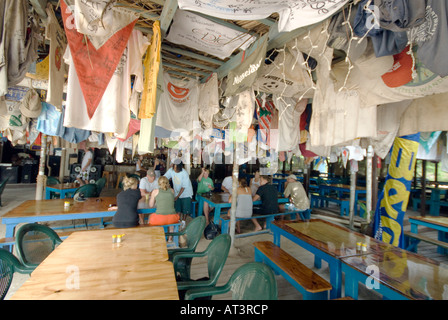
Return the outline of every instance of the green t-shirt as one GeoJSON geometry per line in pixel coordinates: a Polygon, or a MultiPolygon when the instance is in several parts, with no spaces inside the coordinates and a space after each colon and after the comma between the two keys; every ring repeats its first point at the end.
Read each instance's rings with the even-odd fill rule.
{"type": "Polygon", "coordinates": [[[213,190],[214,188],[213,180],[209,177],[210,178],[203,178],[199,181],[197,190],[197,194],[200,194],[209,192],[213,190]],[[209,188],[210,184],[212,188],[212,189],[209,188]]]}

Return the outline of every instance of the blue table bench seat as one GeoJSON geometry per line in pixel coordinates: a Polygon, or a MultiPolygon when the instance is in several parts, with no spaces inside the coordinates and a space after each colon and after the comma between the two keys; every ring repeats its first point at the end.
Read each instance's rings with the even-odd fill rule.
{"type": "MultiPolygon", "coordinates": [[[[279,213],[274,214],[262,215],[254,215],[250,217],[240,218],[236,218],[235,221],[244,221],[254,219],[252,218],[259,219],[266,219],[266,228],[262,230],[246,233],[234,235],[238,238],[241,237],[245,237],[270,232],[270,227],[275,218],[280,216],[284,216],[288,217],[292,220],[295,219],[297,214],[299,215],[302,220],[306,220],[310,219],[310,210],[304,210],[300,211],[296,210],[297,211],[287,211],[279,213]]],[[[229,232],[230,222],[230,218],[227,214],[220,217],[221,223],[221,231],[224,235],[229,232]]]]}
{"type": "Polygon", "coordinates": [[[264,263],[272,268],[275,273],[282,276],[302,294],[304,300],[328,300],[329,292],[332,288],[331,284],[285,251],[270,241],[254,242],[255,252],[255,261],[264,263]]]}
{"type": "Polygon", "coordinates": [[[335,203],[340,206],[340,215],[342,216],[346,215],[347,217],[349,214],[350,199],[338,198],[334,197],[315,194],[311,194],[311,207],[313,208],[324,207],[328,207],[328,203],[331,202],[335,203]]]}

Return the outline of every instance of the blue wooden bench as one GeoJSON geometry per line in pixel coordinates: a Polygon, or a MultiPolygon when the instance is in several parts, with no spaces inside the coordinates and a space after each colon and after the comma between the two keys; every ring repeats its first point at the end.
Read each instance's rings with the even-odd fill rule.
{"type": "Polygon", "coordinates": [[[406,231],[404,231],[404,241],[405,249],[412,252],[417,253],[417,247],[418,245],[421,241],[433,244],[439,247],[444,249],[448,249],[448,242],[441,241],[436,239],[434,239],[418,234],[406,231]]]}
{"type": "Polygon", "coordinates": [[[331,202],[335,203],[340,206],[340,215],[342,216],[346,215],[347,217],[349,214],[350,201],[349,199],[339,198],[328,196],[313,194],[311,194],[311,207],[313,208],[324,207],[328,207],[328,203],[331,202]]]}
{"type": "MultiPolygon", "coordinates": [[[[270,227],[275,218],[281,216],[285,216],[290,218],[288,219],[295,220],[297,213],[302,220],[306,220],[310,219],[310,210],[306,210],[300,211],[296,210],[294,211],[286,211],[274,214],[262,215],[254,215],[250,217],[244,218],[236,218],[235,221],[241,221],[250,220],[254,218],[257,219],[266,219],[266,228],[262,230],[240,234],[235,235],[236,238],[245,237],[270,232],[270,227]]],[[[220,217],[221,223],[221,231],[224,235],[229,232],[230,222],[230,218],[227,214],[220,217]]]]}
{"type": "Polygon", "coordinates": [[[254,242],[255,252],[255,261],[264,263],[272,268],[275,273],[282,276],[302,294],[304,300],[328,300],[329,292],[332,288],[331,284],[285,251],[270,241],[263,241],[259,242],[254,242]]]}
{"type": "MultiPolygon", "coordinates": [[[[433,216],[438,216],[440,213],[440,207],[448,207],[448,201],[446,200],[441,200],[436,202],[430,198],[426,198],[425,205],[430,207],[429,214],[433,216]],[[438,206],[438,208],[435,207],[436,203],[438,206]]],[[[412,203],[414,212],[415,211],[417,211],[421,204],[421,198],[412,198],[412,203]]]]}

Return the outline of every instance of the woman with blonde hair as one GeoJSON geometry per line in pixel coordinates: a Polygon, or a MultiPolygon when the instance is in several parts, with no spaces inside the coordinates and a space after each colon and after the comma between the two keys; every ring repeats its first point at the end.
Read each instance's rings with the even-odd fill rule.
{"type": "Polygon", "coordinates": [[[142,217],[139,217],[138,212],[137,214],[138,203],[141,198],[141,194],[138,188],[138,180],[133,177],[124,177],[122,184],[124,190],[117,195],[117,206],[110,207],[109,210],[113,211],[116,210],[116,212],[112,220],[115,227],[120,228],[126,228],[138,226],[138,225],[143,223],[142,217]]]}
{"type": "Polygon", "coordinates": [[[148,223],[151,225],[164,225],[178,223],[179,221],[179,215],[176,211],[174,207],[174,190],[170,186],[168,178],[164,176],[162,176],[158,179],[159,189],[152,190],[151,197],[149,201],[149,207],[156,207],[156,212],[150,215],[148,223]]]}

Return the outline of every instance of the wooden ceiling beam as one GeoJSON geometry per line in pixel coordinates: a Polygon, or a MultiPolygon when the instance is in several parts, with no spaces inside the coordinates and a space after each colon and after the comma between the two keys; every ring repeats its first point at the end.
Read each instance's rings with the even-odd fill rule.
{"type": "Polygon", "coordinates": [[[160,18],[160,26],[161,30],[162,40],[166,37],[166,34],[171,23],[174,15],[178,7],[178,3],[177,0],[166,0],[164,4],[162,12],[160,18]]]}
{"type": "Polygon", "coordinates": [[[188,65],[193,67],[198,68],[209,71],[214,72],[216,68],[204,65],[193,61],[187,60],[180,60],[173,57],[171,57],[163,56],[163,59],[166,60],[174,61],[180,63],[188,65]]]}
{"type": "Polygon", "coordinates": [[[163,64],[164,66],[179,70],[183,71],[200,75],[206,77],[208,77],[209,73],[197,70],[184,67],[166,62],[164,60],[163,64]]]}
{"type": "Polygon", "coordinates": [[[162,44],[162,50],[164,50],[172,52],[190,57],[195,59],[204,61],[210,63],[215,64],[220,66],[224,64],[224,62],[219,60],[207,57],[188,51],[173,47],[169,46],[165,44],[162,44]]]}

